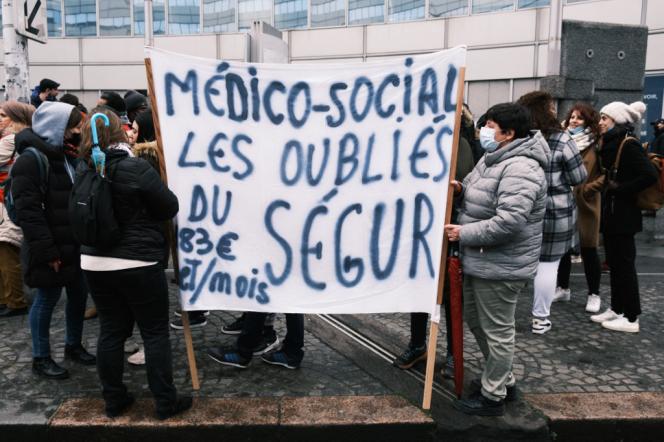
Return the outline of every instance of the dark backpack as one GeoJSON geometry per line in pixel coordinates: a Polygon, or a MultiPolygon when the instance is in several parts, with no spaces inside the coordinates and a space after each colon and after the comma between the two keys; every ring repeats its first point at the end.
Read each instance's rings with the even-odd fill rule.
{"type": "Polygon", "coordinates": [[[112,183],[107,174],[104,177],[82,160],[77,168],[69,203],[69,216],[74,236],[80,244],[106,250],[118,242],[120,234],[120,229],[114,214],[113,204],[112,183]]]}
{"type": "MultiPolygon", "coordinates": [[[[44,154],[34,147],[28,147],[23,151],[22,155],[30,155],[35,157],[38,165],[40,182],[39,189],[43,198],[46,193],[48,183],[48,179],[50,171],[50,166],[48,160],[44,154]]],[[[13,164],[7,178],[2,184],[4,191],[4,204],[10,219],[14,224],[18,225],[14,194],[12,194],[12,186],[13,176],[12,174],[13,164]]]]}

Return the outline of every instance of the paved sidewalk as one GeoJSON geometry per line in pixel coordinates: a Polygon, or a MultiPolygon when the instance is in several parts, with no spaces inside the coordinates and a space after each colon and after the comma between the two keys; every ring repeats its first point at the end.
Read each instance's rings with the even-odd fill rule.
{"type": "MultiPolygon", "coordinates": [[[[205,327],[192,330],[201,384],[200,396],[212,397],[305,396],[366,396],[391,394],[390,390],[378,381],[322,342],[310,333],[305,333],[305,356],[300,370],[294,371],[268,365],[256,357],[246,370],[220,366],[204,353],[210,345],[232,345],[235,338],[219,333],[221,325],[232,320],[238,313],[212,312],[205,327]]],[[[31,373],[31,345],[27,316],[0,320],[0,422],[4,416],[13,415],[20,419],[47,419],[63,399],[79,397],[100,397],[100,389],[95,367],[85,367],[65,360],[62,364],[70,370],[70,378],[62,381],[43,380],[31,373]]],[[[170,330],[174,359],[174,378],[179,392],[192,392],[182,331],[170,330]]],[[[56,308],[52,323],[51,336],[52,353],[56,361],[61,362],[64,356],[64,295],[56,308]]],[[[125,365],[125,379],[129,390],[143,397],[150,397],[144,367],[125,365]]],[[[95,319],[84,322],[84,345],[95,354],[99,321],[95,319]]],[[[276,329],[282,339],[285,334],[285,321],[282,315],[277,315],[276,329]]],[[[171,284],[171,308],[176,305],[176,287],[171,284]]]]}
{"type": "MultiPolygon", "coordinates": [[[[640,333],[632,334],[609,331],[590,321],[585,309],[587,290],[582,264],[573,264],[571,282],[572,298],[570,302],[554,303],[551,310],[552,329],[544,335],[531,334],[532,284],[518,300],[516,319],[516,347],[514,363],[514,372],[520,387],[526,393],[664,392],[664,342],[662,338],[662,325],[664,321],[664,237],[658,232],[664,232],[664,213],[660,213],[655,223],[655,218],[644,218],[644,232],[638,236],[637,250],[638,254],[637,263],[643,313],[640,318],[640,333]]],[[[409,314],[380,314],[366,318],[375,324],[382,324],[386,332],[383,344],[394,353],[402,351],[409,341],[409,314]]],[[[481,375],[482,356],[473,336],[465,327],[465,366],[471,377],[481,375]]],[[[602,311],[610,305],[609,274],[603,272],[601,282],[602,311]]],[[[444,357],[446,352],[445,325],[442,321],[438,344],[438,358],[444,357]]]]}

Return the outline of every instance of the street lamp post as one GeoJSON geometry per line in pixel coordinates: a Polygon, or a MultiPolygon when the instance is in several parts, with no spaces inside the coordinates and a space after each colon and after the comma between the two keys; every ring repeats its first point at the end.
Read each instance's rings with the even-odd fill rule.
{"type": "Polygon", "coordinates": [[[30,94],[28,82],[29,82],[28,67],[28,45],[26,37],[16,33],[15,28],[15,24],[16,16],[14,10],[13,0],[2,0],[2,34],[4,45],[5,90],[4,97],[5,100],[15,100],[28,103],[30,94]]]}

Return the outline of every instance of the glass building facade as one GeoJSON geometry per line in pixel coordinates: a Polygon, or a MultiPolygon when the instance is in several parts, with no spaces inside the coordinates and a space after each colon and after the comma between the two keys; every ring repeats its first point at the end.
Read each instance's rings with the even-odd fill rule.
{"type": "MultiPolygon", "coordinates": [[[[550,0],[295,0],[153,0],[153,25],[155,35],[189,35],[193,34],[247,31],[254,20],[262,20],[282,30],[308,28],[333,27],[430,19],[505,11],[550,6],[550,0]]],[[[48,37],[121,36],[143,35],[145,31],[144,0],[47,0],[48,37]]],[[[565,0],[570,3],[587,0],[565,0]]]]}

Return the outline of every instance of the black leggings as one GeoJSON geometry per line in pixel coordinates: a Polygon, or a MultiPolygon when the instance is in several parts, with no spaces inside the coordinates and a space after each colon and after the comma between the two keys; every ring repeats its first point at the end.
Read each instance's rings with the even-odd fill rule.
{"type": "MultiPolygon", "coordinates": [[[[597,248],[588,247],[581,247],[581,255],[583,262],[586,279],[588,286],[588,294],[599,294],[599,290],[601,274],[601,266],[597,248]]],[[[569,289],[569,281],[571,269],[571,258],[572,252],[570,249],[562,258],[559,265],[557,276],[557,286],[565,289],[569,289]]]]}

